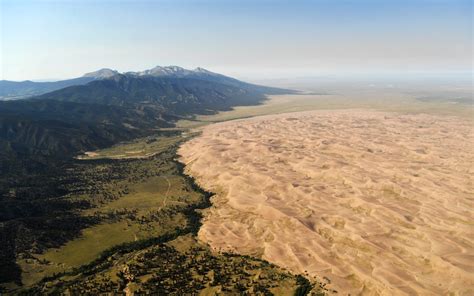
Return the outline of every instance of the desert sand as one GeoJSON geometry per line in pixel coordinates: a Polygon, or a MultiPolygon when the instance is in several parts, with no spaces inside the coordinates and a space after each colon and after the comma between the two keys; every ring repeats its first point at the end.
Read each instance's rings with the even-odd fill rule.
{"type": "Polygon", "coordinates": [[[259,256],[294,272],[305,273],[322,281],[329,280],[331,288],[343,294],[390,295],[474,294],[474,216],[473,212],[474,190],[474,141],[472,124],[455,117],[415,114],[408,115],[364,110],[340,110],[336,111],[314,111],[266,116],[214,124],[203,128],[201,135],[182,145],[179,153],[188,173],[193,176],[202,187],[216,193],[212,200],[213,206],[206,212],[199,238],[215,249],[259,256]]]}

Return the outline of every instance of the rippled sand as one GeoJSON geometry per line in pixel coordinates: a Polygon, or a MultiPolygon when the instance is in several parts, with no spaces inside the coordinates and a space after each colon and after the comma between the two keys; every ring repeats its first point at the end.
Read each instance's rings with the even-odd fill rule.
{"type": "Polygon", "coordinates": [[[214,248],[261,256],[269,261],[286,267],[295,272],[307,272],[313,276],[330,278],[332,287],[341,292],[390,295],[397,294],[446,294],[451,291],[466,295],[474,295],[474,216],[473,212],[474,190],[474,142],[472,125],[454,117],[438,117],[431,115],[405,115],[359,110],[342,111],[317,111],[269,116],[215,124],[204,128],[202,135],[184,144],[179,151],[188,171],[204,188],[218,193],[213,199],[213,206],[207,213],[199,237],[214,248]]]}

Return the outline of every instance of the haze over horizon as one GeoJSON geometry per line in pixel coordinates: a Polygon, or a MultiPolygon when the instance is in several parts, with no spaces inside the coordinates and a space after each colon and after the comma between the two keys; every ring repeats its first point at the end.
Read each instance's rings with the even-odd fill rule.
{"type": "Polygon", "coordinates": [[[271,79],[285,77],[299,77],[346,73],[360,74],[383,73],[388,74],[472,74],[472,3],[464,0],[362,1],[235,1],[61,1],[1,0],[1,28],[0,79],[17,80],[62,79],[76,77],[104,67],[115,69],[121,72],[143,70],[159,65],[176,65],[188,68],[201,67],[230,76],[248,79],[271,79]]]}

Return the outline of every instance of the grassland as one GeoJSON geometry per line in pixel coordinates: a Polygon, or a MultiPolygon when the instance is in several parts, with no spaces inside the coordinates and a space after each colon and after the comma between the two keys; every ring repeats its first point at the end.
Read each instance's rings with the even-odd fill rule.
{"type": "Polygon", "coordinates": [[[316,283],[311,283],[302,277],[297,277],[271,264],[254,258],[212,253],[208,247],[196,241],[194,237],[200,225],[200,215],[197,209],[209,206],[209,195],[198,188],[192,179],[182,174],[182,165],[175,161],[175,152],[179,144],[195,134],[177,131],[174,135],[148,137],[83,155],[75,160],[80,164],[87,164],[89,169],[81,175],[83,187],[89,188],[93,184],[92,189],[67,196],[72,200],[89,202],[92,206],[79,211],[79,215],[99,222],[83,229],[79,236],[58,247],[48,248],[42,252],[32,253],[27,257],[16,260],[22,270],[23,287],[14,290],[19,293],[65,293],[80,294],[149,292],[176,295],[191,291],[200,291],[204,295],[252,293],[258,295],[290,295],[296,293],[303,295],[310,290],[323,291],[323,287],[316,283]],[[94,189],[98,183],[101,189],[94,189]]]}
{"type": "MultiPolygon", "coordinates": [[[[41,254],[35,254],[33,258],[22,259],[18,262],[24,271],[22,276],[24,284],[28,285],[33,283],[42,277],[74,268],[89,262],[98,257],[101,252],[116,245],[160,235],[186,225],[186,219],[176,208],[183,207],[199,201],[202,197],[191,190],[184,180],[177,175],[176,166],[172,159],[172,150],[184,138],[180,135],[166,137],[150,137],[99,151],[92,157],[82,157],[81,161],[92,161],[106,158],[113,159],[125,166],[133,174],[124,176],[106,185],[106,193],[112,196],[118,196],[109,200],[86,195],[70,196],[79,200],[92,199],[95,207],[82,211],[81,215],[88,217],[101,217],[101,223],[82,230],[81,235],[76,239],[69,241],[59,248],[52,248],[41,254]],[[130,149],[136,151],[139,147],[141,152],[134,153],[133,157],[134,161],[129,159],[124,162],[130,149]]],[[[105,169],[104,164],[98,163],[96,167],[97,172],[105,169]]]]}
{"type": "Polygon", "coordinates": [[[304,278],[300,276],[294,276],[265,261],[249,257],[230,254],[212,254],[208,248],[197,241],[192,234],[183,235],[164,243],[155,244],[137,249],[133,249],[111,253],[103,258],[102,263],[82,268],[81,273],[71,274],[53,278],[25,292],[25,294],[38,292],[54,294],[70,294],[74,295],[110,293],[132,295],[136,294],[183,295],[191,293],[199,295],[305,295],[313,288],[316,295],[322,295],[323,286],[316,288],[304,278]]]}
{"type": "Polygon", "coordinates": [[[180,134],[179,130],[171,130],[170,136],[151,136],[144,138],[138,139],[128,142],[115,145],[109,148],[103,149],[102,150],[86,152],[85,154],[77,156],[78,159],[83,160],[106,159],[128,159],[147,158],[167,150],[171,146],[175,145],[179,142],[183,140],[183,138],[189,137],[189,134],[180,134]]]}

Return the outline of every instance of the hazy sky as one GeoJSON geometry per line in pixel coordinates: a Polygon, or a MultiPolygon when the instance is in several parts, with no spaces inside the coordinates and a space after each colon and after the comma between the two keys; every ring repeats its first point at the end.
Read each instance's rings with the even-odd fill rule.
{"type": "Polygon", "coordinates": [[[0,79],[18,80],[78,77],[86,72],[106,67],[123,71],[148,69],[156,65],[176,65],[192,68],[199,66],[243,78],[264,78],[315,75],[323,73],[385,72],[427,72],[472,71],[472,2],[468,0],[350,0],[278,1],[212,0],[202,1],[182,0],[164,1],[74,0],[52,1],[0,0],[1,24],[0,79]]]}

